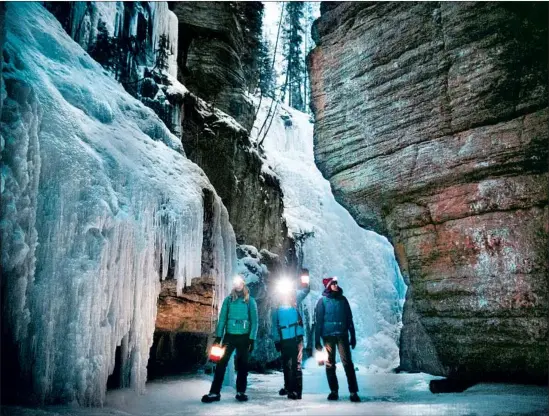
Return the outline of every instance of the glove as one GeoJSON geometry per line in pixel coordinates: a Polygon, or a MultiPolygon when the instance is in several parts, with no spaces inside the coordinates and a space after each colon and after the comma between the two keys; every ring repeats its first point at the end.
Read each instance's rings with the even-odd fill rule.
{"type": "Polygon", "coordinates": [[[281,351],[281,346],[280,342],[276,342],[274,343],[276,351],[279,352],[281,351]]]}
{"type": "Polygon", "coordinates": [[[214,340],[213,344],[216,345],[221,345],[222,340],[221,337],[216,337],[214,340]]]}
{"type": "Polygon", "coordinates": [[[351,336],[350,343],[351,348],[354,350],[356,346],[356,338],[355,336],[351,336]]]}
{"type": "Polygon", "coordinates": [[[254,348],[254,340],[250,339],[249,342],[249,349],[248,347],[249,352],[252,352],[254,348]]]}
{"type": "Polygon", "coordinates": [[[322,344],[319,342],[315,344],[315,349],[318,351],[322,351],[322,344]]]}

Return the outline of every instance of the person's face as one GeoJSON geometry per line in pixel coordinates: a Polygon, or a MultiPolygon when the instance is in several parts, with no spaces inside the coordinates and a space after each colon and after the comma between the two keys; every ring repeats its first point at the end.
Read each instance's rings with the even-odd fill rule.
{"type": "Polygon", "coordinates": [[[288,306],[290,306],[294,304],[295,302],[295,293],[294,291],[283,294],[281,297],[281,305],[288,306]]]}
{"type": "Polygon", "coordinates": [[[335,292],[339,291],[339,286],[337,281],[332,281],[330,284],[330,289],[333,291],[337,291],[335,292]]]}

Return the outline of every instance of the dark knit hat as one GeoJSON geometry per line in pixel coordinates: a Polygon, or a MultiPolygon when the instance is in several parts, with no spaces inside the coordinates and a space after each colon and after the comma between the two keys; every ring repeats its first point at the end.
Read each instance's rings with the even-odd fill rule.
{"type": "Polygon", "coordinates": [[[331,276],[333,277],[324,278],[322,281],[326,289],[328,287],[332,281],[336,281],[338,280],[336,276],[331,276]]]}

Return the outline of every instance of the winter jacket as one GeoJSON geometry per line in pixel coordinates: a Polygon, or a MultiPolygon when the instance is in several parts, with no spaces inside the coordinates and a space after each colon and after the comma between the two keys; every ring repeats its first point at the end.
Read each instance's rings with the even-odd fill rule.
{"type": "Polygon", "coordinates": [[[318,346],[321,337],[346,335],[349,331],[352,340],[355,339],[355,331],[351,309],[347,299],[343,294],[343,291],[340,287],[339,291],[335,292],[327,288],[317,303],[315,309],[315,342],[318,346]]]}
{"type": "Polygon", "coordinates": [[[238,335],[245,334],[249,334],[249,339],[254,340],[256,339],[258,327],[258,318],[257,305],[255,299],[250,296],[247,304],[242,297],[238,297],[234,302],[229,295],[224,300],[216,329],[216,336],[221,338],[225,333],[238,335]]]}
{"type": "Polygon", "coordinates": [[[308,286],[305,288],[297,291],[296,298],[296,306],[281,305],[273,310],[272,315],[272,334],[274,342],[278,342],[282,339],[284,340],[293,338],[304,335],[303,325],[298,311],[301,303],[310,291],[310,287],[308,286]]]}

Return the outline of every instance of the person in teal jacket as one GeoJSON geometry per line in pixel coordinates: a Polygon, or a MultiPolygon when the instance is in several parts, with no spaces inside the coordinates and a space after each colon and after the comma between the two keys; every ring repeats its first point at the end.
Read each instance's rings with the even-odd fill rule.
{"type": "Polygon", "coordinates": [[[272,311],[272,335],[275,345],[276,350],[281,352],[284,376],[284,386],[279,392],[280,395],[287,395],[288,398],[294,400],[302,398],[302,371],[301,367],[303,351],[303,339],[304,333],[303,324],[299,313],[300,305],[310,291],[309,280],[309,273],[307,269],[302,269],[301,275],[302,277],[301,289],[295,293],[294,289],[284,288],[280,296],[280,304],[272,311]]]}
{"type": "Polygon", "coordinates": [[[258,328],[258,318],[257,305],[255,299],[249,295],[248,289],[244,282],[243,276],[238,275],[233,282],[233,288],[230,295],[224,299],[216,330],[216,338],[213,344],[222,344],[225,348],[225,352],[215,369],[214,379],[211,386],[210,393],[202,397],[202,402],[208,403],[220,400],[220,392],[224,377],[226,368],[232,354],[236,348],[237,374],[237,379],[236,383],[237,391],[236,399],[240,401],[248,401],[248,396],[246,395],[248,368],[248,354],[253,350],[258,328]]]}

